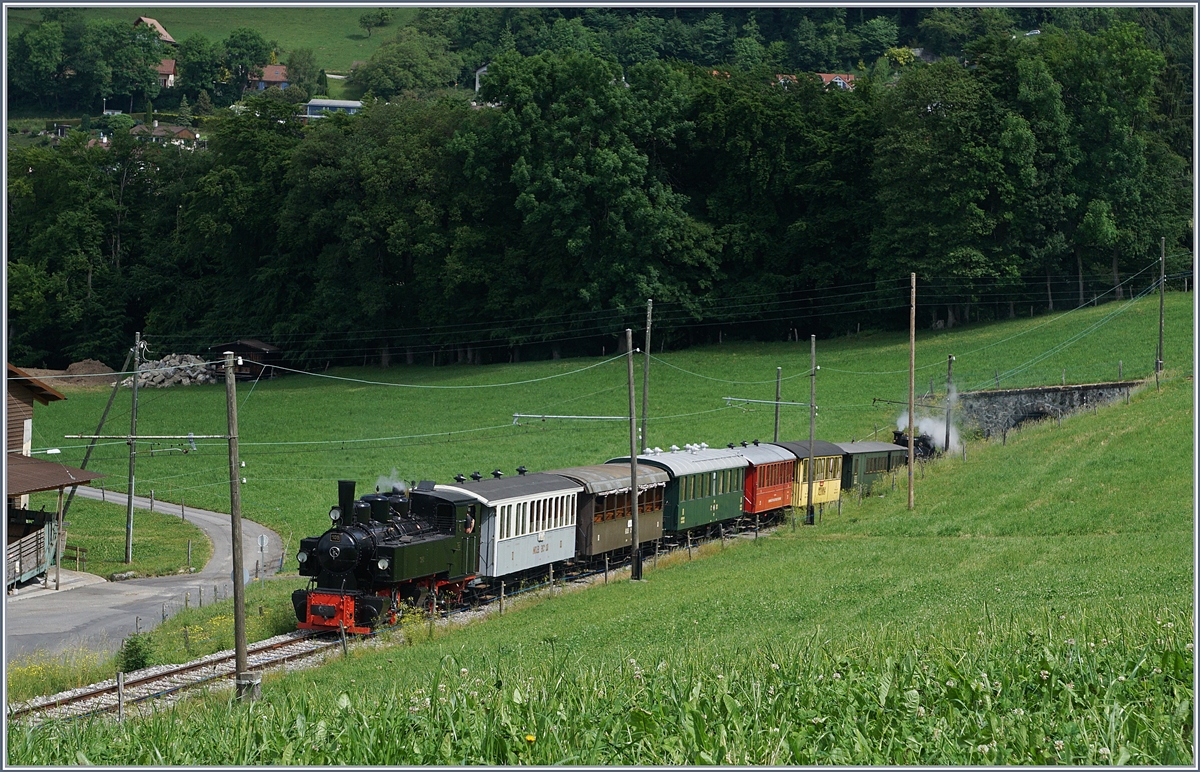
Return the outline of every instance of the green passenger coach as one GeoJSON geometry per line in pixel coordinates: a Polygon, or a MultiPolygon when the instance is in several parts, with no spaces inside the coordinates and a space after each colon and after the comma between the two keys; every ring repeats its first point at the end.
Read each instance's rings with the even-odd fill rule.
{"type": "Polygon", "coordinates": [[[863,442],[835,443],[845,453],[842,468],[842,490],[846,491],[860,485],[864,491],[869,491],[874,483],[884,478],[897,469],[905,466],[907,455],[907,448],[891,443],[864,441],[863,442]]]}
{"type": "MultiPolygon", "coordinates": [[[[748,463],[744,456],[730,449],[712,449],[701,446],[689,446],[682,450],[673,446],[672,450],[639,455],[637,463],[651,465],[666,470],[672,477],[666,488],[662,526],[664,532],[679,532],[738,517],[742,514],[745,473],[748,463]]],[[[610,464],[629,463],[629,456],[609,460],[610,464]]]]}

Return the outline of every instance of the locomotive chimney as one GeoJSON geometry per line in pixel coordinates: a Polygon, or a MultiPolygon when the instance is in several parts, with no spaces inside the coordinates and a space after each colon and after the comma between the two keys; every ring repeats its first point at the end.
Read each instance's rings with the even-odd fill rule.
{"type": "Polygon", "coordinates": [[[354,480],[338,480],[338,500],[344,522],[351,522],[353,515],[353,506],[356,484],[354,480]]]}

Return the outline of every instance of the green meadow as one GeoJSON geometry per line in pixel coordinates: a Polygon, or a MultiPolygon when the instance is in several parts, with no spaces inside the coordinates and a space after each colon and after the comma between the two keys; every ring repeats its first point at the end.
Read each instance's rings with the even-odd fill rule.
{"type": "MultiPolygon", "coordinates": [[[[1191,766],[1194,762],[1193,383],[1183,349],[1159,391],[1151,384],[1123,402],[1011,433],[1006,443],[973,441],[967,456],[928,464],[916,475],[916,510],[908,511],[906,480],[826,512],[818,527],[781,528],[767,537],[706,544],[693,561],[678,552],[648,570],[644,583],[621,582],[516,602],[504,616],[428,634],[421,624],[316,670],[267,677],[261,702],[238,706],[225,692],[199,697],[125,724],[75,722],[9,733],[9,762],[15,764],[922,764],[1142,764],[1191,766]]],[[[953,331],[960,352],[965,338],[987,330],[953,331]]]]}
{"type": "MultiPolygon", "coordinates": [[[[324,528],[338,479],[356,479],[360,494],[374,489],[380,478],[448,481],[456,474],[499,470],[511,476],[521,464],[534,471],[600,462],[629,452],[628,422],[573,419],[513,419],[513,415],[623,416],[628,414],[627,364],[609,356],[488,366],[338,368],[319,375],[291,375],[238,385],[243,514],[280,532],[290,545],[324,528]]],[[[991,387],[998,372],[1003,388],[1051,383],[1099,381],[1152,376],[1158,333],[1158,303],[1151,297],[1129,304],[1112,304],[1065,313],[917,333],[917,391],[944,393],[947,355],[955,354],[954,379],[958,390],[991,387]]],[[[702,442],[714,446],[773,437],[774,411],[772,405],[727,403],[723,398],[774,399],[776,367],[782,368],[784,401],[808,402],[810,345],[805,342],[731,343],[656,354],[650,370],[650,408],[646,444],[664,448],[702,442]]],[[[906,333],[866,333],[817,341],[816,437],[823,440],[889,439],[903,407],[873,400],[907,401],[908,342],[906,333]]],[[[226,442],[200,439],[194,452],[160,452],[187,443],[166,441],[139,445],[136,493],[217,511],[228,511],[228,466],[226,442]]],[[[144,434],[223,434],[227,431],[224,386],[218,385],[139,391],[138,430],[144,434]]],[[[67,389],[68,400],[36,408],[33,449],[61,448],[63,463],[79,464],[87,441],[64,439],[65,434],[93,434],[110,392],[106,381],[89,389],[67,389]]],[[[1192,374],[1192,295],[1167,294],[1165,376],[1178,379],[1192,374]]],[[[112,491],[125,489],[129,454],[121,440],[99,444],[88,467],[110,475],[101,482],[112,491]]],[[[781,409],[781,440],[808,438],[808,409],[788,406],[781,409]]],[[[121,390],[103,433],[128,432],[130,390],[121,390]]],[[[637,355],[635,377],[641,409],[642,357],[637,355]]],[[[1052,490],[1027,494],[1053,504],[1052,490]]],[[[973,460],[976,442],[968,436],[968,461],[973,460]]]]}
{"type": "MultiPolygon", "coordinates": [[[[146,16],[158,20],[177,42],[193,34],[201,34],[212,40],[223,40],[235,29],[245,27],[257,30],[269,41],[276,41],[285,59],[286,52],[301,48],[311,48],[315,53],[318,66],[332,72],[349,72],[354,61],[366,61],[381,43],[395,35],[395,30],[406,23],[416,11],[411,8],[392,8],[393,18],[387,27],[374,30],[370,36],[358,26],[358,19],[369,8],[333,5],[329,7],[197,7],[177,6],[155,7],[97,7],[84,9],[85,16],[126,20],[131,24],[139,17],[146,16]]],[[[7,8],[9,30],[19,30],[40,19],[40,11],[32,8],[7,8]]]]}

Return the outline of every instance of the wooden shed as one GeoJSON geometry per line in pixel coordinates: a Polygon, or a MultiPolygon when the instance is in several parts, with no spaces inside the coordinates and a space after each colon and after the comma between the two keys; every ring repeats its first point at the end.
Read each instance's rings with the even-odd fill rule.
{"type": "Polygon", "coordinates": [[[67,398],[61,393],[12,364],[7,364],[7,426],[5,491],[6,503],[6,588],[46,573],[50,565],[56,564],[60,549],[62,493],[65,488],[83,484],[104,475],[31,456],[33,406],[36,401],[44,405],[67,398]],[[59,490],[59,504],[56,512],[29,511],[29,493],[59,490]]]}
{"type": "Polygon", "coordinates": [[[240,364],[235,360],[235,377],[239,380],[254,380],[262,377],[273,378],[278,372],[275,367],[282,359],[282,350],[276,346],[254,339],[241,339],[208,347],[211,359],[220,360],[216,368],[222,379],[224,375],[223,353],[230,350],[241,359],[240,364]]]}

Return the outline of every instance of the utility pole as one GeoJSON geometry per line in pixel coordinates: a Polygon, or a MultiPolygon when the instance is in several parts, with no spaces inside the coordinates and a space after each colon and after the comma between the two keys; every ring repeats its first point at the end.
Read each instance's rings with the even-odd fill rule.
{"type": "Polygon", "coordinates": [[[781,389],[781,367],[777,367],[777,374],[775,403],[774,442],[779,442],[780,424],[780,411],[781,389]]]}
{"type": "Polygon", "coordinates": [[[245,616],[245,593],[243,567],[240,487],[238,447],[238,427],[234,363],[235,353],[227,351],[224,355],[224,361],[227,405],[232,541],[235,652],[235,677],[237,684],[237,699],[242,700],[253,699],[253,690],[249,688],[247,668],[247,650],[245,616]]]}
{"type": "Polygon", "coordinates": [[[646,329],[643,374],[643,388],[641,422],[641,447],[650,447],[647,438],[648,397],[651,343],[652,299],[647,299],[646,329]]]}
{"type": "MultiPolygon", "coordinates": [[[[96,432],[97,435],[102,430],[108,414],[112,406],[120,386],[120,379],[118,374],[118,379],[113,385],[107,405],[101,416],[96,432]]],[[[82,462],[79,468],[86,469],[91,454],[97,441],[93,438],[89,443],[82,462]]],[[[78,486],[72,486],[70,493],[63,508],[63,516],[65,517],[76,494],[78,486]]],[[[119,373],[127,372],[133,355],[133,350],[129,350],[119,373]]]]}
{"type": "Polygon", "coordinates": [[[125,555],[124,563],[129,565],[132,561],[132,546],[134,507],[136,442],[137,428],[138,387],[140,371],[141,354],[144,344],[141,339],[139,331],[135,335],[135,344],[133,350],[134,365],[132,387],[131,426],[129,444],[129,460],[125,555]]]}
{"type": "Polygon", "coordinates": [[[908,500],[907,505],[910,512],[914,507],[914,476],[913,472],[914,462],[914,423],[915,401],[915,341],[916,307],[916,272],[910,274],[910,357],[908,443],[908,500]]]}
{"type": "Polygon", "coordinates": [[[1165,289],[1165,237],[1161,237],[1160,242],[1161,247],[1160,258],[1160,309],[1158,354],[1156,364],[1156,373],[1161,373],[1163,369],[1164,351],[1164,323],[1165,289]]]}
{"type": "Polygon", "coordinates": [[[949,354],[948,359],[947,390],[946,423],[945,432],[945,442],[944,449],[947,454],[950,452],[951,418],[953,392],[952,379],[952,368],[955,357],[949,354]]]}
{"type": "Polygon", "coordinates": [[[631,561],[631,581],[637,581],[642,579],[642,568],[640,552],[638,505],[637,466],[638,455],[636,429],[635,389],[632,338],[632,329],[626,328],[627,362],[628,366],[629,410],[630,441],[631,457],[630,463],[631,483],[632,544],[631,561]]]}
{"type": "Polygon", "coordinates": [[[816,335],[810,335],[811,357],[810,384],[810,438],[808,468],[808,480],[805,525],[812,525],[815,521],[815,510],[813,502],[813,485],[815,474],[814,458],[815,434],[815,416],[816,412],[815,397],[815,379],[817,371],[816,360],[816,335]]]}

